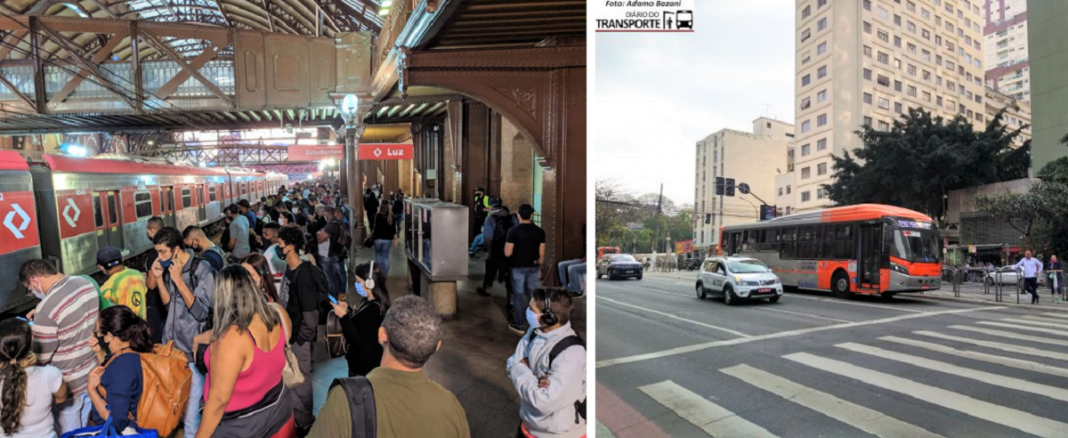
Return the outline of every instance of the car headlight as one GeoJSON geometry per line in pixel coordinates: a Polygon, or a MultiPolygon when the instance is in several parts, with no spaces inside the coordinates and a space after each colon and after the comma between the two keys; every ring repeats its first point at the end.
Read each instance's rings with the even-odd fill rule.
{"type": "Polygon", "coordinates": [[[891,270],[904,274],[908,275],[908,271],[906,267],[897,263],[893,262],[891,262],[891,270]]]}

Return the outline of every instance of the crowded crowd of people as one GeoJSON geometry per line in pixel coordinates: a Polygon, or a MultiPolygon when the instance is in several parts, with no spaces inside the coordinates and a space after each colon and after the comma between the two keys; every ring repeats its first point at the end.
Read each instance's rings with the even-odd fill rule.
{"type": "MultiPolygon", "coordinates": [[[[153,429],[161,436],[208,437],[471,437],[465,412],[454,394],[429,378],[422,368],[441,346],[443,321],[432,305],[418,296],[391,297],[387,284],[390,250],[398,244],[404,196],[399,190],[386,195],[377,183],[366,193],[364,218],[353,215],[335,183],[295,184],[252,205],[247,200],[228,206],[218,245],[201,227],[172,228],[157,216],[148,220],[145,232],[154,247],[139,264],[125,259],[119,248],[103,247],[96,256],[103,283],[84,275],[66,275],[47,259],[29,260],[19,268],[19,282],[41,301],[25,317],[0,321],[0,432],[1,437],[52,438],[103,427],[115,434],[136,436],[153,429]],[[321,326],[332,312],[345,336],[348,377],[335,380],[317,417],[313,415],[312,350],[321,326]],[[345,269],[352,246],[349,222],[366,221],[374,248],[374,260],[345,269]],[[350,281],[358,297],[345,298],[350,281]]],[[[488,252],[486,289],[498,278],[508,289],[511,327],[523,335],[506,367],[520,397],[518,437],[580,437],[585,435],[585,345],[570,326],[573,301],[584,289],[584,275],[571,268],[582,260],[560,266],[561,284],[578,284],[577,291],[542,287],[545,232],[533,223],[534,208],[524,204],[511,216],[496,197],[484,199],[488,208],[481,235],[488,252]]]]}

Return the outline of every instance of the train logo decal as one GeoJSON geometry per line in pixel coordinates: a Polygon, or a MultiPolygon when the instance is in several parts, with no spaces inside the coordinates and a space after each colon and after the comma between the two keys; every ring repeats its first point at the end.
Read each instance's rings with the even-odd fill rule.
{"type": "Polygon", "coordinates": [[[69,226],[73,228],[77,226],[76,223],[80,215],[80,209],[76,205],[73,198],[67,198],[68,205],[64,208],[63,212],[63,216],[69,225],[69,226]],[[73,219],[70,215],[70,210],[73,208],[74,212],[73,219]]]}
{"type": "Polygon", "coordinates": [[[26,237],[22,232],[28,228],[31,222],[29,215],[16,203],[12,203],[12,207],[13,211],[8,212],[3,222],[3,225],[8,228],[17,239],[22,239],[26,237]],[[17,214],[23,222],[16,228],[12,221],[17,214]]]}

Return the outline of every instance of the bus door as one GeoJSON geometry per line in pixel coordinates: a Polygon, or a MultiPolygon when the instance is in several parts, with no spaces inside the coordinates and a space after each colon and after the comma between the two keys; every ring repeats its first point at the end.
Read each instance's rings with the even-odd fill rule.
{"type": "Polygon", "coordinates": [[[874,289],[878,291],[880,284],[880,266],[879,261],[880,255],[883,251],[882,238],[883,231],[881,223],[863,223],[859,225],[859,239],[860,247],[858,253],[858,272],[859,280],[858,289],[874,289]]]}
{"type": "Polygon", "coordinates": [[[173,190],[173,186],[166,186],[161,188],[162,195],[161,200],[161,216],[165,226],[174,227],[176,223],[175,216],[175,202],[173,190]]]}

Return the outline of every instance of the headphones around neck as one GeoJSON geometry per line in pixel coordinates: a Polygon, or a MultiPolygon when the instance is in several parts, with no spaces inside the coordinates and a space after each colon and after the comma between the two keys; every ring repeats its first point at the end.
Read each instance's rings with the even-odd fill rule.
{"type": "Polygon", "coordinates": [[[543,326],[551,326],[556,325],[559,321],[557,316],[552,312],[550,304],[550,297],[547,292],[544,302],[544,310],[542,314],[539,319],[543,326]]]}
{"type": "Polygon", "coordinates": [[[374,276],[373,272],[374,264],[374,260],[371,260],[367,279],[365,279],[364,284],[368,289],[375,289],[375,283],[373,278],[374,276]]]}

